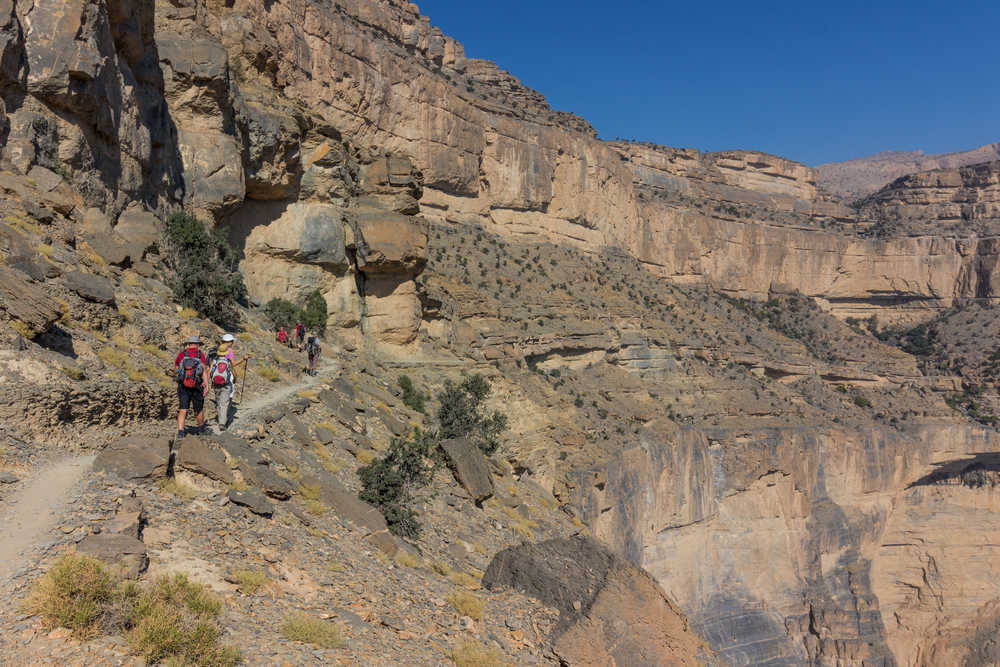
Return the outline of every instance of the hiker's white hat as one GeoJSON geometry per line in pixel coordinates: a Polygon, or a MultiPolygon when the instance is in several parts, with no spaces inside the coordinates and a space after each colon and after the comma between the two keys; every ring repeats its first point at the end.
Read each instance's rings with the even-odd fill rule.
{"type": "Polygon", "coordinates": [[[230,342],[234,341],[234,336],[231,334],[227,333],[222,336],[221,340],[224,342],[230,342]]]}
{"type": "Polygon", "coordinates": [[[199,335],[191,335],[187,341],[188,344],[201,344],[201,340],[199,335]]]}

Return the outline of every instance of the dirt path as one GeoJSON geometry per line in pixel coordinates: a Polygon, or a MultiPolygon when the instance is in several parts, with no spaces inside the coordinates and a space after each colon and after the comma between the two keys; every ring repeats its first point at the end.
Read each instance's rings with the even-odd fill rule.
{"type": "Polygon", "coordinates": [[[58,460],[34,471],[30,478],[22,482],[23,486],[0,504],[0,523],[3,527],[3,537],[0,541],[0,582],[4,582],[15,572],[24,565],[26,551],[44,541],[51,531],[55,529],[70,499],[72,491],[94,460],[94,454],[58,460]]]}
{"type": "Polygon", "coordinates": [[[316,385],[329,381],[331,372],[337,372],[341,365],[337,362],[329,362],[317,369],[317,376],[307,376],[301,381],[264,394],[251,400],[241,397],[241,401],[237,406],[237,411],[231,423],[230,428],[239,426],[258,412],[284,401],[298,393],[316,385]]]}

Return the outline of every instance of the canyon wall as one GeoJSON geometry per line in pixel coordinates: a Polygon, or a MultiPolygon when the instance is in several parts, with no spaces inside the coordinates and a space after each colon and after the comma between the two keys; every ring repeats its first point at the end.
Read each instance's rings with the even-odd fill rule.
{"type": "Polygon", "coordinates": [[[673,597],[717,652],[733,664],[957,664],[987,643],[976,635],[997,622],[995,603],[1000,594],[996,576],[998,515],[996,455],[977,454],[1000,446],[993,431],[950,425],[863,433],[834,429],[681,429],[667,441],[645,434],[640,445],[622,452],[603,467],[579,477],[578,503],[594,532],[650,571],[673,597]]]}
{"type": "Polygon", "coordinates": [[[923,319],[961,299],[994,297],[995,244],[968,238],[967,230],[942,236],[932,228],[921,238],[866,239],[872,223],[817,188],[817,172],[800,164],[752,151],[731,151],[715,154],[630,143],[602,142],[580,118],[551,110],[544,99],[490,62],[466,58],[462,46],[438,30],[409,2],[358,0],[333,5],[305,0],[281,0],[271,3],[238,0],[199,15],[199,20],[226,47],[242,78],[241,90],[262,87],[276,91],[361,146],[378,146],[410,158],[424,176],[423,214],[433,220],[479,225],[514,239],[545,239],[593,251],[612,246],[628,251],[661,275],[680,281],[709,282],[730,293],[765,298],[769,293],[794,290],[823,299],[839,317],[879,315],[882,321],[923,319]]]}

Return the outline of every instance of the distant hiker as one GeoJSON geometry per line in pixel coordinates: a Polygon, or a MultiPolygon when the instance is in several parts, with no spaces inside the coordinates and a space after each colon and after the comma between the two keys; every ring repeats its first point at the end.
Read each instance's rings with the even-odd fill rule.
{"type": "Polygon", "coordinates": [[[203,429],[205,424],[204,411],[204,397],[208,394],[209,378],[209,371],[207,359],[200,349],[201,341],[199,336],[193,335],[187,341],[186,348],[177,355],[175,362],[179,408],[177,422],[177,437],[182,438],[185,434],[185,418],[190,407],[196,411],[196,417],[199,430],[203,429]]]}
{"type": "Polygon", "coordinates": [[[306,331],[304,326],[301,322],[297,322],[295,326],[295,332],[297,339],[297,345],[301,351],[306,331]]]}
{"type": "Polygon", "coordinates": [[[308,374],[315,376],[317,371],[318,359],[321,352],[321,347],[319,339],[316,335],[309,336],[306,344],[306,348],[308,359],[308,374]]]}
{"type": "Polygon", "coordinates": [[[279,342],[284,345],[287,343],[288,337],[287,333],[283,326],[279,328],[276,337],[279,342]]]}
{"type": "Polygon", "coordinates": [[[251,355],[247,355],[235,362],[234,335],[226,333],[222,337],[222,341],[218,347],[217,355],[212,364],[209,376],[215,395],[217,414],[217,421],[220,429],[224,431],[228,424],[230,403],[234,400],[236,389],[235,368],[239,365],[246,363],[251,355]]]}

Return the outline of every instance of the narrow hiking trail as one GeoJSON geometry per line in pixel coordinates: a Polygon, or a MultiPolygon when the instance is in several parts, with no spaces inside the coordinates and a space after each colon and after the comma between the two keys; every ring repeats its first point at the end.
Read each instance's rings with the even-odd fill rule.
{"type": "Polygon", "coordinates": [[[3,527],[3,538],[0,542],[0,584],[5,583],[9,577],[23,567],[31,549],[44,543],[48,536],[58,526],[63,512],[72,502],[75,489],[94,460],[95,454],[60,459],[36,469],[29,478],[20,483],[24,485],[0,504],[0,523],[3,527]]]}
{"type": "Polygon", "coordinates": [[[307,376],[302,380],[294,384],[288,385],[262,395],[248,402],[245,396],[240,396],[240,402],[236,404],[237,410],[228,428],[232,429],[243,425],[258,412],[269,408],[288,399],[299,392],[304,391],[312,387],[330,381],[330,372],[339,371],[342,366],[337,362],[330,362],[318,368],[316,376],[307,376]]]}
{"type": "MultiPolygon", "coordinates": [[[[61,458],[37,467],[20,482],[21,487],[0,502],[0,561],[0,585],[5,588],[9,578],[34,560],[34,550],[48,542],[72,503],[79,484],[95,459],[95,454],[61,458]]],[[[317,376],[306,376],[303,380],[266,393],[252,400],[239,403],[231,427],[243,424],[257,413],[285,401],[299,392],[329,381],[331,372],[340,370],[340,363],[331,362],[318,369],[317,376]]]]}

